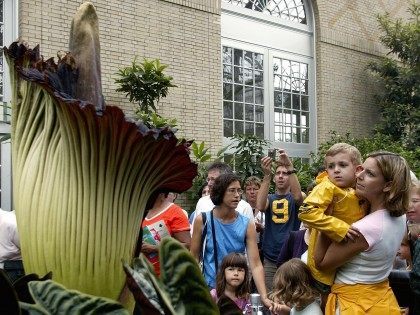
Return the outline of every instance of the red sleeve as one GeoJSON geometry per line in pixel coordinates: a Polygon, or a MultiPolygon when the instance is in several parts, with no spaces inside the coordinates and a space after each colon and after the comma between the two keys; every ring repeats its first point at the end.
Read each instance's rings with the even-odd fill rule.
{"type": "Polygon", "coordinates": [[[168,226],[171,232],[171,236],[174,233],[185,231],[189,231],[190,229],[190,225],[187,217],[183,211],[182,208],[175,204],[173,204],[167,212],[168,218],[168,226]]]}

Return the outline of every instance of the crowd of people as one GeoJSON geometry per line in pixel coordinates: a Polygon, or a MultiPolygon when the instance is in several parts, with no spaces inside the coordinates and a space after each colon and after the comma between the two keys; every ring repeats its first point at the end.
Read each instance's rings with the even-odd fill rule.
{"type": "MultiPolygon", "coordinates": [[[[363,161],[358,149],[346,143],[336,143],[326,152],[324,162],[325,169],[318,174],[307,191],[303,192],[291,159],[284,150],[279,150],[276,159],[266,156],[261,159],[263,178],[253,176],[243,181],[224,162],[215,162],[208,166],[207,181],[200,190],[201,197],[190,217],[183,209],[174,203],[177,195],[167,191],[155,191],[142,224],[142,241],[139,249],[153,264],[156,274],[160,273],[158,250],[160,241],[165,237],[173,237],[183,244],[202,266],[202,272],[210,293],[216,303],[226,298],[232,300],[240,312],[251,314],[250,293],[258,293],[267,312],[274,314],[343,314],[420,314],[420,183],[410,170],[404,158],[391,152],[373,152],[363,161]],[[393,287],[394,278],[398,278],[398,287],[393,287]],[[275,191],[269,193],[272,183],[275,191]]],[[[12,282],[23,274],[15,214],[0,209],[0,266],[12,282]]]]}
{"type": "MultiPolygon", "coordinates": [[[[232,300],[244,314],[250,313],[250,293],[259,293],[267,312],[280,314],[420,314],[420,245],[418,240],[420,221],[420,188],[418,180],[410,175],[410,170],[404,158],[391,152],[373,152],[363,162],[359,149],[344,143],[339,143],[332,146],[325,154],[325,169],[318,174],[309,190],[303,193],[291,160],[284,150],[279,150],[276,159],[266,156],[261,159],[263,178],[252,176],[243,182],[226,163],[216,162],[208,167],[207,181],[202,188],[202,195],[189,219],[191,240],[181,239],[201,265],[204,278],[216,303],[226,297],[232,300]],[[395,269],[404,270],[409,297],[397,300],[388,277],[395,269]],[[274,192],[269,192],[273,182],[274,192]]],[[[187,231],[184,214],[181,231],[187,231]]],[[[180,230],[176,230],[171,235],[176,238],[180,230]]],[[[162,207],[160,211],[167,211],[168,206],[162,207]]]]}

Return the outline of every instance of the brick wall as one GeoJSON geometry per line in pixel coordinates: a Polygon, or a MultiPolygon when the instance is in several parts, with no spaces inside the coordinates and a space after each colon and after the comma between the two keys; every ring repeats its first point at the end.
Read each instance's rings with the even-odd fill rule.
{"type": "Polygon", "coordinates": [[[374,99],[374,95],[380,88],[366,70],[367,63],[386,53],[386,49],[379,43],[379,37],[382,33],[378,26],[376,16],[385,12],[389,12],[391,17],[407,17],[408,0],[390,1],[381,0],[363,1],[345,1],[335,2],[319,0],[313,2],[316,27],[317,97],[318,135],[319,142],[326,139],[329,131],[334,130],[342,134],[350,132],[354,135],[368,135],[378,118],[378,111],[374,99]]]}
{"type": "MultiPolygon", "coordinates": [[[[220,148],[222,136],[220,68],[220,0],[168,0],[94,1],[100,20],[100,34],[102,49],[102,64],[104,93],[108,104],[119,104],[129,113],[133,107],[121,94],[115,92],[115,73],[118,68],[128,65],[136,55],[140,58],[158,58],[169,66],[167,73],[174,77],[174,83],[179,87],[171,89],[168,97],[162,101],[157,110],[163,115],[177,118],[180,127],[179,136],[204,140],[213,147],[213,152],[220,148]]],[[[366,63],[385,52],[378,40],[380,33],[375,15],[388,11],[392,17],[404,17],[408,15],[406,10],[409,0],[362,0],[334,2],[322,0],[312,0],[315,19],[317,100],[318,141],[325,139],[329,130],[336,130],[343,133],[351,132],[355,135],[368,135],[378,115],[373,96],[378,88],[366,71],[366,63]]],[[[44,56],[54,56],[57,50],[66,49],[71,18],[81,1],[21,0],[20,5],[20,35],[31,44],[40,43],[44,56]]]]}
{"type": "MultiPolygon", "coordinates": [[[[114,82],[118,68],[130,65],[135,55],[141,60],[145,58],[159,58],[161,62],[168,65],[167,74],[172,76],[177,87],[170,89],[168,97],[159,104],[158,111],[162,116],[177,118],[180,129],[179,137],[204,140],[216,150],[221,145],[222,133],[221,108],[220,37],[220,2],[216,0],[151,0],[107,1],[94,1],[99,19],[103,89],[107,104],[120,105],[128,113],[132,112],[133,107],[121,93],[115,92],[116,86],[114,82]]],[[[31,45],[40,44],[42,53],[46,57],[55,56],[58,50],[67,50],[71,20],[81,1],[23,0],[20,3],[20,36],[31,45]]]]}
{"type": "MultiPolygon", "coordinates": [[[[115,72],[121,67],[129,65],[135,56],[142,58],[159,58],[161,62],[170,65],[166,72],[174,78],[174,83],[179,87],[171,89],[168,97],[161,102],[158,111],[163,116],[177,118],[180,129],[178,136],[190,139],[205,140],[215,154],[222,144],[222,133],[220,25],[221,0],[129,0],[123,1],[99,0],[94,2],[99,16],[103,86],[107,103],[121,105],[129,114],[133,107],[123,95],[115,92],[115,72]]],[[[408,0],[365,0],[341,1],[312,0],[315,22],[316,87],[318,143],[327,138],[328,131],[335,130],[341,133],[350,132],[354,135],[368,135],[379,114],[374,102],[374,95],[378,88],[366,71],[366,64],[386,52],[378,40],[380,33],[375,15],[388,11],[392,17],[407,17],[408,0]]],[[[39,44],[45,57],[55,56],[57,50],[67,49],[69,32],[72,17],[81,1],[21,0],[19,7],[19,27],[21,37],[32,45],[39,44]]]]}

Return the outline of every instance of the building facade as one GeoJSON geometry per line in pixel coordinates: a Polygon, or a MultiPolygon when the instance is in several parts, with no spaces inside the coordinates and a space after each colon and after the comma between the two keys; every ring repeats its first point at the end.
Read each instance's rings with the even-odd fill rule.
{"type": "MultiPolygon", "coordinates": [[[[129,115],[133,108],[122,93],[116,93],[115,77],[118,69],[129,65],[134,58],[157,58],[168,65],[167,73],[172,76],[177,87],[170,90],[168,97],[160,102],[157,110],[163,117],[177,118],[180,137],[205,141],[213,153],[229,142],[229,137],[236,133],[256,134],[270,141],[272,147],[286,148],[294,157],[307,157],[328,134],[332,130],[357,136],[369,135],[379,114],[373,98],[378,88],[366,71],[366,64],[386,52],[379,42],[379,30],[376,15],[388,12],[393,17],[407,17],[408,0],[374,0],[370,1],[280,0],[99,0],[94,2],[99,18],[103,91],[107,104],[120,105],[129,115]]],[[[3,45],[7,45],[18,36],[32,46],[39,44],[45,59],[56,55],[57,51],[67,49],[72,16],[83,1],[21,0],[3,0],[2,27],[3,45]]],[[[2,66],[2,100],[7,103],[7,69],[2,66]]],[[[2,174],[2,190],[5,182],[2,174]]]]}

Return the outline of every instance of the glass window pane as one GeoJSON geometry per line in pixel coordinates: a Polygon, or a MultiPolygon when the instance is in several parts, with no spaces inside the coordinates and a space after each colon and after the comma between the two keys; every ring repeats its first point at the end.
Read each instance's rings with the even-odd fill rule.
{"type": "Polygon", "coordinates": [[[262,106],[255,106],[255,121],[260,122],[264,122],[264,107],[262,106]]]}
{"type": "Polygon", "coordinates": [[[235,83],[239,83],[242,84],[243,82],[243,69],[239,67],[234,67],[234,81],[235,83]]]}
{"type": "Polygon", "coordinates": [[[282,123],[283,121],[282,116],[281,109],[279,109],[275,108],[274,111],[274,122],[277,123],[282,123]]]}
{"type": "Polygon", "coordinates": [[[246,104],[245,107],[245,120],[252,121],[254,121],[254,107],[255,106],[246,104]]]}
{"type": "Polygon", "coordinates": [[[252,10],[258,12],[257,14],[263,14],[283,19],[297,23],[303,24],[307,24],[304,4],[302,1],[290,0],[270,0],[272,1],[264,0],[221,0],[224,2],[228,3],[233,6],[236,6],[252,10]]]}
{"type": "Polygon", "coordinates": [[[223,116],[226,121],[232,119],[232,125],[228,124],[225,128],[232,127],[233,134],[238,133],[245,133],[256,134],[257,130],[254,122],[257,121],[262,125],[258,132],[263,134],[264,124],[264,89],[263,54],[259,54],[249,51],[238,49],[223,47],[223,93],[224,97],[223,110],[223,116]],[[245,120],[250,124],[246,125],[245,120]]]}
{"type": "Polygon", "coordinates": [[[299,112],[295,111],[293,111],[292,114],[292,123],[294,126],[299,125],[300,119],[300,117],[299,112]]]}
{"type": "Polygon", "coordinates": [[[242,50],[234,49],[234,65],[241,66],[242,66],[242,60],[243,52],[242,50]]]}
{"type": "Polygon", "coordinates": [[[234,92],[234,100],[237,101],[242,101],[244,100],[243,95],[244,91],[244,87],[241,85],[236,85],[235,83],[234,87],[235,91],[234,92]]]}
{"type": "Polygon", "coordinates": [[[300,78],[304,79],[308,79],[308,65],[306,64],[301,63],[300,66],[300,78]]]}
{"type": "Polygon", "coordinates": [[[232,100],[233,96],[232,84],[227,83],[223,83],[223,99],[226,100],[232,100]]]}
{"type": "Polygon", "coordinates": [[[295,109],[299,110],[300,108],[300,100],[299,95],[295,94],[292,94],[292,108],[295,109]]]}
{"type": "Polygon", "coordinates": [[[258,104],[263,104],[264,102],[264,96],[263,89],[255,88],[255,103],[258,104]]]}
{"type": "Polygon", "coordinates": [[[232,102],[228,102],[224,101],[223,104],[223,116],[224,118],[228,118],[232,119],[233,117],[233,104],[232,102]]]}
{"type": "Polygon", "coordinates": [[[291,111],[284,111],[283,116],[283,123],[286,125],[291,125],[292,123],[292,116],[291,111]]]}
{"type": "Polygon", "coordinates": [[[281,107],[282,105],[282,93],[280,91],[276,91],[275,89],[274,94],[274,107],[281,107]]]}
{"type": "Polygon", "coordinates": [[[281,89],[281,76],[277,75],[274,75],[274,89],[281,89]]]}
{"type": "Polygon", "coordinates": [[[308,80],[301,80],[300,89],[302,94],[306,94],[307,96],[308,92],[308,80]]]}
{"type": "Polygon", "coordinates": [[[223,81],[226,82],[232,82],[232,66],[223,65],[223,81]]]}
{"type": "Polygon", "coordinates": [[[253,66],[253,56],[252,52],[246,51],[244,51],[244,61],[243,66],[247,68],[252,68],[253,66]]]}
{"type": "Polygon", "coordinates": [[[244,83],[247,85],[253,85],[254,81],[253,83],[253,70],[251,69],[244,69],[243,71],[244,83]]]}
{"type": "Polygon", "coordinates": [[[235,103],[234,108],[234,119],[238,119],[242,120],[244,119],[244,115],[243,113],[244,109],[243,108],[243,104],[241,103],[235,103]]]}
{"type": "Polygon", "coordinates": [[[223,63],[228,64],[232,64],[232,50],[234,50],[230,47],[223,46],[223,63]]]}
{"type": "Polygon", "coordinates": [[[264,139],[264,124],[256,124],[255,127],[255,132],[256,136],[260,137],[260,138],[264,139]]]}
{"type": "Polygon", "coordinates": [[[309,96],[303,96],[302,94],[301,99],[301,109],[305,111],[308,111],[309,110],[308,97],[309,96]]]}
{"type": "Polygon", "coordinates": [[[281,70],[280,72],[281,66],[281,60],[278,58],[273,58],[273,73],[279,75],[281,75],[281,70]]]}
{"type": "Polygon", "coordinates": [[[241,121],[235,121],[234,126],[235,124],[235,126],[234,130],[235,134],[244,134],[244,123],[241,121]]]}
{"type": "Polygon", "coordinates": [[[299,78],[300,66],[298,62],[296,62],[292,61],[291,64],[291,76],[297,78],[299,78]]]}
{"type": "Polygon", "coordinates": [[[285,108],[289,108],[290,110],[291,106],[291,94],[289,93],[283,93],[282,96],[283,94],[282,100],[283,104],[281,105],[285,108]]]}
{"type": "Polygon", "coordinates": [[[274,127],[274,141],[283,141],[283,128],[281,126],[277,125],[275,126],[274,127]]]}
{"type": "Polygon", "coordinates": [[[303,129],[302,127],[301,135],[301,139],[302,143],[309,143],[309,129],[303,129]]]}
{"type": "Polygon", "coordinates": [[[300,79],[292,78],[291,81],[291,88],[292,92],[296,93],[300,93],[299,92],[301,88],[300,83],[300,79]]]}
{"type": "Polygon", "coordinates": [[[252,123],[246,122],[245,125],[245,134],[250,135],[254,135],[254,123],[252,123]]]}
{"type": "Polygon", "coordinates": [[[292,142],[299,143],[300,143],[300,128],[292,128],[292,142]]]}
{"type": "Polygon", "coordinates": [[[292,78],[288,77],[283,76],[282,79],[282,89],[286,91],[290,91],[291,85],[291,79],[292,78]]]}
{"type": "Polygon", "coordinates": [[[246,86],[245,89],[245,102],[248,103],[254,103],[254,89],[255,88],[246,86]]]}
{"type": "Polygon", "coordinates": [[[259,71],[255,71],[255,86],[262,87],[263,87],[263,72],[259,71]]]}
{"type": "Polygon", "coordinates": [[[309,127],[309,113],[305,112],[301,114],[301,126],[305,127],[309,127]]]}
{"type": "Polygon", "coordinates": [[[290,60],[282,60],[282,75],[289,76],[291,75],[291,69],[290,60]]]}
{"type": "Polygon", "coordinates": [[[290,127],[284,127],[284,141],[287,142],[292,142],[292,128],[290,127]]]}
{"type": "Polygon", "coordinates": [[[254,67],[255,69],[259,69],[262,70],[263,68],[263,55],[261,54],[254,53],[254,67]]]}
{"type": "Polygon", "coordinates": [[[224,132],[223,130],[224,137],[232,137],[233,135],[233,121],[229,120],[224,120],[223,122],[224,132]]]}

